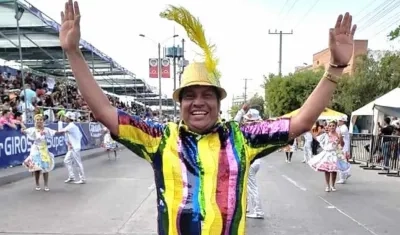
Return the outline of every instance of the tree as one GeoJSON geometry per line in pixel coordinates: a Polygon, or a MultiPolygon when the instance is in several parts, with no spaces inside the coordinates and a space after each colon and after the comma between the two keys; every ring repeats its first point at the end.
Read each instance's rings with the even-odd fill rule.
{"type": "Polygon", "coordinates": [[[269,74],[268,77],[264,76],[265,80],[263,86],[266,93],[265,98],[267,105],[266,105],[268,110],[272,116],[280,116],[292,111],[300,107],[315,87],[318,82],[323,74],[323,70],[319,69],[315,71],[309,70],[298,72],[281,77],[273,74],[269,74]]]}
{"type": "MultiPolygon", "coordinates": [[[[355,110],[363,106],[400,85],[400,55],[396,52],[386,52],[382,54],[378,54],[370,51],[367,55],[356,58],[355,72],[351,75],[344,75],[339,81],[338,87],[329,106],[335,110],[349,115],[355,110]]],[[[266,94],[266,101],[268,109],[272,112],[273,116],[279,116],[292,111],[300,107],[316,86],[323,74],[323,70],[315,71],[304,71],[281,77],[271,74],[265,78],[264,86],[266,94]]]]}
{"type": "Polygon", "coordinates": [[[256,93],[249,101],[250,107],[251,108],[257,109],[260,113],[260,116],[263,117],[264,117],[264,107],[265,109],[264,102],[264,98],[256,93]]]}
{"type": "Polygon", "coordinates": [[[386,52],[381,55],[370,53],[370,56],[361,56],[356,59],[356,69],[352,77],[346,76],[340,81],[338,89],[335,96],[335,102],[334,107],[348,114],[357,109],[365,105],[375,99],[385,94],[400,85],[400,58],[398,54],[394,52],[386,52]]]}
{"type": "Polygon", "coordinates": [[[229,111],[231,118],[234,118],[239,110],[241,109],[241,106],[239,105],[232,105],[232,106],[229,111]]]}
{"type": "Polygon", "coordinates": [[[396,29],[392,30],[388,35],[388,39],[391,41],[395,40],[396,39],[400,36],[400,24],[396,29]]]}

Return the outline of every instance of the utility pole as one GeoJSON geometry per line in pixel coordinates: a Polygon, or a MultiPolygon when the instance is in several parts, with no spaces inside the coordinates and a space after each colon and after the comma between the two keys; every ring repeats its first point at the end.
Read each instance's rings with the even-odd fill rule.
{"type": "Polygon", "coordinates": [[[271,32],[269,29],[268,33],[274,35],[279,35],[279,76],[282,76],[282,43],[283,35],[291,35],[293,34],[293,30],[289,33],[281,31],[278,32],[276,29],[275,32],[271,32]]]}
{"type": "Polygon", "coordinates": [[[183,71],[184,73],[185,63],[185,59],[184,55],[185,51],[185,39],[182,39],[182,61],[181,59],[182,63],[181,72],[179,75],[179,88],[181,85],[181,78],[183,71]]]}
{"type": "Polygon", "coordinates": [[[249,80],[253,80],[251,79],[246,78],[242,80],[246,81],[245,82],[244,91],[244,103],[248,102],[247,101],[247,81],[249,80]]]}

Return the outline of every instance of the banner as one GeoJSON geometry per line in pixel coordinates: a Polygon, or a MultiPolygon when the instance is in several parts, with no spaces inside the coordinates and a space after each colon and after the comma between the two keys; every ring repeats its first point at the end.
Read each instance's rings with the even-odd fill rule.
{"type": "MultiPolygon", "coordinates": [[[[4,129],[0,131],[0,168],[4,168],[21,165],[24,160],[28,157],[30,150],[33,141],[30,140],[18,130],[4,129]]],[[[76,123],[82,134],[82,141],[81,139],[82,150],[86,150],[100,147],[103,139],[102,125],[99,123],[92,122],[90,123],[76,123]]],[[[48,149],[56,157],[66,154],[67,148],[64,134],[57,134],[51,138],[47,139],[48,149]]],[[[58,130],[58,123],[53,123],[45,126],[54,130],[58,130]]],[[[26,124],[27,128],[32,127],[32,125],[26,124]]],[[[63,123],[63,127],[65,127],[67,123],[63,123]]]]}
{"type": "Polygon", "coordinates": [[[149,61],[149,77],[152,78],[158,78],[158,59],[150,58],[149,61]]]}
{"type": "Polygon", "coordinates": [[[162,73],[162,78],[169,78],[171,77],[170,70],[170,60],[167,58],[163,58],[162,60],[162,64],[160,65],[162,65],[161,69],[162,73]]]}

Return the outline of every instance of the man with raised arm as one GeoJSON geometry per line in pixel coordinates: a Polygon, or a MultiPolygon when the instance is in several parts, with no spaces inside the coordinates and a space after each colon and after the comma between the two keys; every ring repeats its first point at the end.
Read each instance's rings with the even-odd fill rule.
{"type": "Polygon", "coordinates": [[[81,16],[78,3],[70,0],[61,15],[62,25],[60,32],[61,45],[67,56],[79,89],[97,119],[109,129],[115,139],[140,157],[145,159],[151,164],[154,171],[157,194],[158,226],[158,234],[188,234],[192,235],[245,234],[246,196],[247,178],[250,162],[268,154],[283,146],[288,141],[309,130],[327,105],[331,98],[343,69],[347,66],[353,53],[353,37],[357,27],[352,24],[352,17],[347,13],[338,17],[334,28],[329,30],[329,46],[331,53],[331,62],[320,82],[301,108],[298,114],[290,119],[269,120],[240,126],[234,121],[222,122],[219,118],[221,100],[227,96],[225,89],[219,85],[220,74],[217,68],[217,61],[213,52],[213,46],[207,42],[201,23],[184,8],[171,6],[159,15],[163,18],[175,21],[186,29],[189,38],[204,51],[204,62],[195,62],[187,66],[182,77],[182,84],[173,94],[173,99],[180,103],[180,122],[163,124],[145,122],[136,116],[132,116],[112,106],[92,75],[79,48],[81,16]]]}

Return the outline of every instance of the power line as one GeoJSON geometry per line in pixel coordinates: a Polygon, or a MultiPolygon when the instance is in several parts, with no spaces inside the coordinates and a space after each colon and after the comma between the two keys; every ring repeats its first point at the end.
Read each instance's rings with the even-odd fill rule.
{"type": "Polygon", "coordinates": [[[288,15],[290,12],[294,7],[298,1],[299,0],[295,0],[289,9],[287,13],[288,15]]]}
{"type": "Polygon", "coordinates": [[[400,1],[392,3],[391,3],[382,9],[378,12],[372,17],[363,25],[367,26],[365,28],[361,28],[360,32],[370,27],[386,16],[394,10],[398,8],[400,5],[400,1]]]}
{"type": "Polygon", "coordinates": [[[389,22],[389,24],[393,23],[393,19],[394,20],[397,22],[399,21],[396,19],[394,19],[400,17],[400,12],[396,12],[398,13],[393,15],[388,19],[387,19],[384,21],[383,21],[378,25],[375,27],[381,29],[388,25],[387,23],[389,22]]]}
{"type": "Polygon", "coordinates": [[[303,17],[299,20],[297,24],[294,28],[295,30],[300,24],[309,14],[320,1],[321,0],[316,0],[314,3],[309,9],[303,17]]]}
{"type": "Polygon", "coordinates": [[[384,7],[388,4],[389,4],[395,0],[386,0],[386,1],[378,6],[373,10],[369,12],[363,17],[359,20],[358,19],[358,24],[361,25],[361,21],[362,23],[364,19],[367,19],[368,21],[368,17],[372,14],[373,14],[379,10],[380,10],[380,8],[384,7]]]}
{"type": "Polygon", "coordinates": [[[383,32],[387,30],[397,24],[398,24],[398,23],[400,19],[400,12],[398,14],[391,18],[395,18],[395,16],[399,16],[399,18],[398,18],[394,20],[388,24],[386,24],[386,27],[385,27],[377,33],[368,39],[372,39],[374,38],[378,35],[379,35],[383,32]]]}
{"type": "Polygon", "coordinates": [[[286,0],[278,15],[277,17],[279,20],[279,18],[283,12],[283,11],[285,8],[285,7],[290,0],[286,0]]]}
{"type": "Polygon", "coordinates": [[[377,0],[373,0],[367,4],[366,3],[366,7],[365,7],[360,11],[354,15],[356,17],[357,16],[364,11],[369,8],[372,4],[372,3],[376,1],[377,0]]]}

